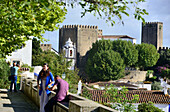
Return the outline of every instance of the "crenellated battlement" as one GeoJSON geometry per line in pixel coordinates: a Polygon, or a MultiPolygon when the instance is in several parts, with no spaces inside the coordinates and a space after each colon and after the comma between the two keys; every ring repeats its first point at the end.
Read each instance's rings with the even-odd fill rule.
{"type": "Polygon", "coordinates": [[[166,50],[170,49],[169,47],[159,47],[159,50],[166,50]]]}
{"type": "Polygon", "coordinates": [[[47,46],[51,47],[51,44],[41,44],[41,46],[42,46],[49,47],[47,46]]]}
{"type": "Polygon", "coordinates": [[[162,24],[163,24],[163,22],[148,22],[144,23],[141,24],[159,24],[157,23],[162,24]]]}
{"type": "Polygon", "coordinates": [[[62,28],[80,28],[93,29],[98,29],[98,26],[94,26],[86,25],[63,25],[62,28]]]}
{"type": "Polygon", "coordinates": [[[103,30],[99,29],[98,30],[98,34],[99,36],[103,35],[103,30]]]}

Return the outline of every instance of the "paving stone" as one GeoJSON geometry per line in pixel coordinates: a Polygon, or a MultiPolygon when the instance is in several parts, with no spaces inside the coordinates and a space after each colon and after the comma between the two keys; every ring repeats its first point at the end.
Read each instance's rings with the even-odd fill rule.
{"type": "Polygon", "coordinates": [[[10,92],[6,89],[0,89],[0,112],[39,112],[39,110],[37,106],[26,96],[20,91],[16,92],[10,92]]]}

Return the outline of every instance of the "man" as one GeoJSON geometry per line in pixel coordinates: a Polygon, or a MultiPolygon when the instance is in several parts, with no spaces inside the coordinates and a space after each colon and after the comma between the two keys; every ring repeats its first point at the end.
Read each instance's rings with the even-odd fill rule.
{"type": "Polygon", "coordinates": [[[68,94],[69,86],[69,85],[65,80],[61,79],[61,77],[57,75],[55,77],[55,82],[52,88],[49,88],[49,90],[53,90],[57,87],[56,95],[49,100],[45,107],[45,112],[53,112],[53,105],[57,104],[56,103],[56,102],[60,102],[64,100],[68,94]]]}
{"type": "Polygon", "coordinates": [[[14,83],[14,91],[17,92],[16,87],[17,83],[17,79],[18,71],[20,68],[20,66],[18,64],[17,67],[15,61],[13,64],[13,68],[12,66],[10,72],[11,70],[11,81],[10,90],[12,93],[12,88],[14,83]]]}

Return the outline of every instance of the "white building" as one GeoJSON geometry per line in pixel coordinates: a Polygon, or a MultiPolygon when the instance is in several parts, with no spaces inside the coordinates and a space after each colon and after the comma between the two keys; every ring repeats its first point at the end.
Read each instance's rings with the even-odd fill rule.
{"type": "Polygon", "coordinates": [[[136,39],[126,35],[100,35],[99,37],[98,35],[98,40],[101,40],[103,38],[105,40],[109,40],[110,39],[111,41],[118,40],[116,39],[124,40],[132,42],[132,44],[136,44],[136,39]]]}
{"type": "Polygon", "coordinates": [[[7,57],[6,61],[11,63],[12,66],[13,62],[15,62],[20,65],[25,64],[29,64],[27,65],[31,66],[32,58],[32,40],[29,40],[25,42],[27,44],[22,48],[17,50],[11,53],[11,56],[7,56],[6,59],[7,57]]]}
{"type": "Polygon", "coordinates": [[[66,43],[63,47],[63,52],[65,53],[65,57],[67,60],[68,61],[72,61],[71,65],[69,69],[72,70],[74,70],[74,68],[76,61],[76,48],[74,44],[73,46],[73,43],[69,37],[68,41],[66,41],[66,43]]]}

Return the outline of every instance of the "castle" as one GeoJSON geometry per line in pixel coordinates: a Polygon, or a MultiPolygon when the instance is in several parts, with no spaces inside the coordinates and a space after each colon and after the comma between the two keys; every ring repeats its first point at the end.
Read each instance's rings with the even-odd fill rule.
{"type": "Polygon", "coordinates": [[[80,68],[80,66],[83,60],[82,61],[82,57],[86,55],[87,51],[91,49],[93,42],[94,44],[97,40],[101,40],[102,38],[106,40],[108,39],[113,40],[120,39],[130,41],[134,44],[136,43],[136,39],[126,35],[103,35],[103,31],[100,29],[98,29],[98,26],[80,25],[65,25],[60,28],[59,31],[59,51],[60,53],[63,52],[64,45],[65,45],[69,38],[73,43],[75,47],[75,51],[76,53],[75,58],[77,67],[80,68]]]}
{"type": "Polygon", "coordinates": [[[142,24],[142,37],[141,44],[142,42],[144,43],[153,44],[156,48],[158,50],[163,47],[163,23],[161,22],[147,22],[144,24],[142,24]]]}

